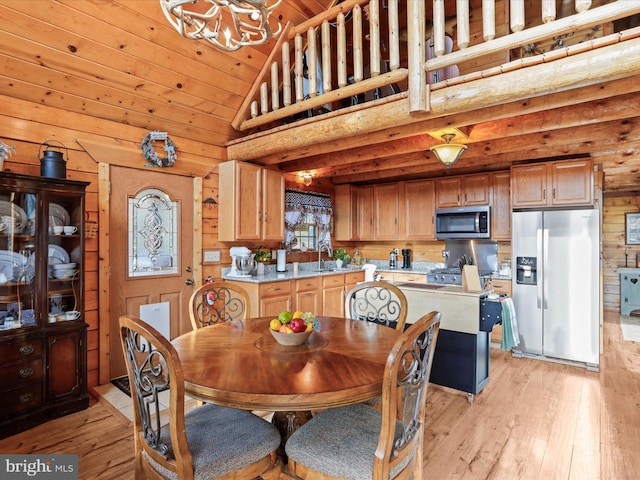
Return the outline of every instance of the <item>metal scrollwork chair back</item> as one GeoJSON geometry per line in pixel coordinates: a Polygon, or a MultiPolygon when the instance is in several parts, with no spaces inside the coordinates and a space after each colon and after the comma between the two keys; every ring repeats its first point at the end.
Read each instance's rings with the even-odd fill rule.
{"type": "Polygon", "coordinates": [[[345,302],[345,315],[352,319],[362,320],[382,324],[403,332],[407,316],[407,300],[402,291],[396,286],[384,281],[375,281],[371,282],[363,282],[356,285],[347,292],[345,302]]]}
{"type": "Polygon", "coordinates": [[[380,409],[361,403],[322,411],[293,433],[285,445],[289,472],[297,478],[307,479],[326,478],[369,478],[375,480],[405,478],[423,479],[422,468],[426,398],[428,383],[439,330],[441,314],[434,311],[423,316],[402,333],[391,350],[386,363],[382,391],[382,401],[380,409]]]}
{"type": "Polygon", "coordinates": [[[185,414],[185,397],[184,380],[179,358],[171,343],[156,330],[140,319],[127,315],[119,318],[121,341],[130,384],[134,413],[135,478],[139,480],[175,478],[190,480],[194,478],[217,478],[232,472],[239,472],[237,478],[253,478],[274,471],[277,479],[282,465],[277,460],[276,451],[281,441],[280,433],[273,425],[250,412],[211,404],[195,408],[185,414]],[[159,393],[169,389],[168,424],[162,414],[159,393]]]}
{"type": "Polygon", "coordinates": [[[250,316],[250,303],[248,293],[240,287],[234,284],[222,281],[218,281],[212,283],[201,285],[192,295],[190,301],[190,319],[194,330],[203,327],[229,321],[242,320],[250,316]]]}

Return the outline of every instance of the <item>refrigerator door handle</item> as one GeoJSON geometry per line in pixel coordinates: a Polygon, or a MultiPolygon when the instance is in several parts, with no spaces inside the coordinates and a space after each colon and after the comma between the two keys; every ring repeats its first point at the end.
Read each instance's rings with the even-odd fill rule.
{"type": "MultiPolygon", "coordinates": [[[[541,265],[538,264],[537,269],[536,276],[537,274],[536,282],[537,304],[537,308],[540,309],[542,308],[542,278],[540,270],[541,265]]],[[[536,233],[536,246],[537,250],[536,254],[539,262],[542,258],[542,230],[537,228],[536,233]]]]}
{"type": "Polygon", "coordinates": [[[548,256],[549,248],[548,250],[549,238],[549,230],[545,228],[543,230],[543,256],[543,267],[542,276],[538,279],[542,278],[543,298],[544,299],[543,308],[544,310],[548,310],[548,301],[549,295],[546,278],[546,273],[548,269],[548,262],[549,254],[548,256]]]}

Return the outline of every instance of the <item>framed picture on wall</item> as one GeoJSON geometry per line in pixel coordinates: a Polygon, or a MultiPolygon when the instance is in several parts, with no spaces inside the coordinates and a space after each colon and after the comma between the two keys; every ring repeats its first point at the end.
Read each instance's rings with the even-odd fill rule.
{"type": "Polygon", "coordinates": [[[640,213],[626,213],[625,220],[625,234],[626,244],[631,245],[640,245],[640,213]]]}

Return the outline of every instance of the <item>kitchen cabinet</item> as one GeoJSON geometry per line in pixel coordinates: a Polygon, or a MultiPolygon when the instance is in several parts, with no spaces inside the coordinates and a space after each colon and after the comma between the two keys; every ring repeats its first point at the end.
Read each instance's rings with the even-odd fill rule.
{"type": "Polygon", "coordinates": [[[351,185],[337,185],[335,188],[335,203],[333,207],[334,211],[334,238],[338,241],[350,241],[358,239],[357,207],[358,199],[358,188],[351,185]]]}
{"type": "Polygon", "coordinates": [[[395,183],[389,183],[391,184],[374,185],[373,189],[374,195],[374,209],[375,240],[397,240],[399,237],[399,184],[395,183]]]}
{"type": "Polygon", "coordinates": [[[320,288],[321,282],[320,277],[307,277],[309,278],[300,279],[295,281],[296,289],[295,305],[291,308],[294,310],[298,310],[304,312],[312,312],[319,315],[322,311],[322,292],[320,288]]]}
{"type": "Polygon", "coordinates": [[[252,164],[236,161],[230,161],[219,164],[219,207],[218,236],[220,241],[282,241],[284,237],[284,206],[285,188],[284,175],[277,171],[264,168],[252,164]]]}
{"type": "Polygon", "coordinates": [[[3,173],[0,177],[0,380],[0,436],[5,437],[32,427],[47,420],[87,408],[89,403],[87,388],[86,349],[87,325],[84,321],[84,209],[86,183],[65,180],[3,173]]]}
{"type": "Polygon", "coordinates": [[[620,270],[620,287],[621,309],[621,315],[630,315],[633,310],[640,310],[640,269],[636,268],[625,268],[620,270]]]}
{"type": "Polygon", "coordinates": [[[557,161],[511,166],[511,200],[512,208],[535,207],[593,206],[594,200],[594,167],[592,159],[568,161],[557,161]]]}
{"type": "Polygon", "coordinates": [[[511,199],[510,194],[511,176],[508,170],[503,172],[497,172],[489,174],[491,201],[491,239],[498,241],[511,241],[511,199]]]}
{"type": "Polygon", "coordinates": [[[404,183],[404,234],[403,239],[411,241],[414,240],[435,240],[435,222],[434,218],[435,200],[435,182],[432,180],[408,181],[404,183]]]}
{"type": "Polygon", "coordinates": [[[339,275],[328,275],[322,277],[322,315],[327,316],[344,317],[345,280],[345,274],[339,275]]]}
{"type": "Polygon", "coordinates": [[[422,273],[393,272],[388,272],[379,272],[381,276],[381,280],[392,282],[397,282],[410,283],[412,282],[426,284],[427,282],[427,278],[426,274],[422,273]]]}
{"type": "Polygon", "coordinates": [[[489,189],[489,178],[488,174],[476,174],[472,175],[468,175],[440,178],[436,180],[436,208],[448,208],[465,206],[486,205],[490,204],[489,189]]]}
{"type": "Polygon", "coordinates": [[[371,186],[358,187],[357,198],[357,234],[358,240],[374,240],[374,214],[373,187],[371,186]]]}

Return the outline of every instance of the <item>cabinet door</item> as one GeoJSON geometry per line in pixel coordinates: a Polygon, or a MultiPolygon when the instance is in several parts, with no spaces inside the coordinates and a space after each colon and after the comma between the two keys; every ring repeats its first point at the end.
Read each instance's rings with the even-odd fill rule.
{"type": "Polygon", "coordinates": [[[296,302],[295,309],[304,312],[311,312],[315,314],[322,311],[321,296],[318,289],[317,291],[299,292],[296,295],[296,302]]]}
{"type": "Polygon", "coordinates": [[[345,275],[331,275],[323,277],[322,298],[322,315],[327,316],[344,317],[344,299],[345,289],[344,285],[345,275]]]}
{"type": "Polygon", "coordinates": [[[277,317],[279,313],[285,310],[291,310],[291,295],[281,295],[283,296],[278,296],[263,298],[260,299],[260,316],[270,316],[277,317]]]}
{"type": "Polygon", "coordinates": [[[261,207],[262,200],[261,191],[261,169],[254,165],[237,162],[236,165],[235,192],[236,216],[235,220],[236,240],[261,240],[261,233],[262,214],[261,207]]]}
{"type": "Polygon", "coordinates": [[[405,240],[435,240],[434,210],[435,206],[435,183],[432,179],[426,181],[418,181],[406,182],[404,185],[404,210],[405,240]]]}
{"type": "Polygon", "coordinates": [[[335,240],[340,241],[350,241],[358,239],[357,210],[357,188],[350,185],[339,185],[335,187],[335,196],[334,215],[335,213],[334,232],[335,240]]]}
{"type": "Polygon", "coordinates": [[[477,175],[467,175],[462,177],[462,181],[461,196],[463,205],[469,206],[478,205],[486,205],[490,204],[489,187],[489,175],[485,174],[479,174],[477,175]]]}
{"type": "Polygon", "coordinates": [[[373,187],[369,186],[358,188],[358,236],[359,240],[372,240],[374,237],[374,232],[373,227],[374,223],[373,194],[373,187]]]}
{"type": "Polygon", "coordinates": [[[511,239],[511,215],[510,192],[510,172],[499,172],[491,174],[490,178],[491,192],[491,238],[494,240],[503,240],[507,241],[511,239]]]}
{"type": "Polygon", "coordinates": [[[86,382],[85,373],[86,353],[85,344],[86,332],[84,328],[75,331],[47,336],[47,400],[52,401],[69,396],[75,396],[86,392],[86,382]]]}
{"type": "Polygon", "coordinates": [[[550,165],[552,189],[551,204],[555,206],[574,205],[593,205],[594,191],[594,185],[593,160],[582,160],[580,161],[571,161],[555,162],[550,165]]]}
{"type": "Polygon", "coordinates": [[[444,208],[457,207],[462,205],[460,194],[462,184],[461,183],[461,177],[455,177],[441,178],[436,180],[436,208],[444,208]]]}
{"type": "Polygon", "coordinates": [[[284,238],[284,207],[285,187],[284,174],[273,170],[264,169],[263,174],[262,209],[262,240],[282,241],[284,238]]]}
{"type": "Polygon", "coordinates": [[[375,213],[374,217],[375,227],[375,240],[397,240],[399,237],[399,227],[398,223],[399,217],[399,185],[395,183],[393,184],[374,185],[374,197],[375,213]]]}
{"type": "Polygon", "coordinates": [[[511,203],[513,208],[533,206],[547,206],[547,165],[543,163],[529,165],[520,165],[511,167],[511,203]]]}

